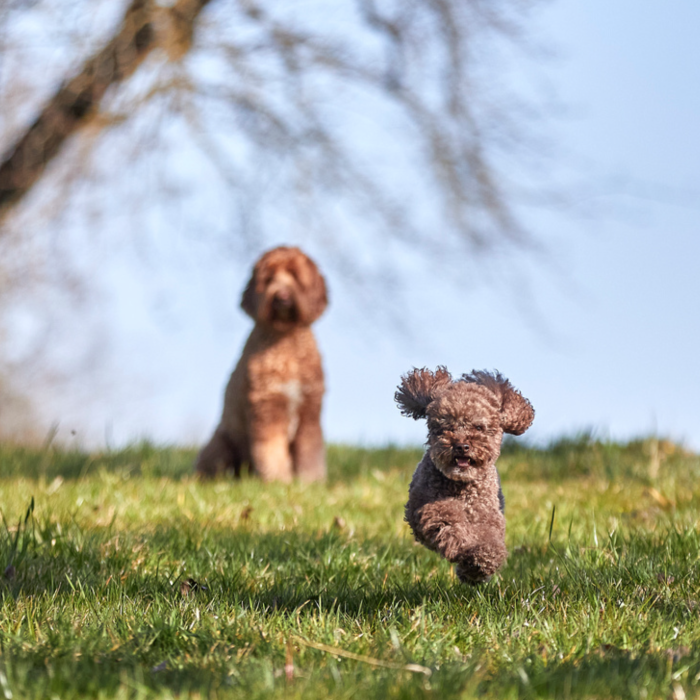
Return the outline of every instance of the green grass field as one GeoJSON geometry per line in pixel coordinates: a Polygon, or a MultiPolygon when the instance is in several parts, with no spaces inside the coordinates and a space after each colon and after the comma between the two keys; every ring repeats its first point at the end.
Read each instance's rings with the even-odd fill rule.
{"type": "Polygon", "coordinates": [[[94,454],[0,447],[0,502],[5,523],[0,526],[0,698],[357,698],[361,699],[509,697],[700,698],[700,458],[668,442],[651,439],[620,445],[581,438],[537,449],[507,443],[499,462],[506,498],[508,564],[489,584],[474,589],[459,584],[445,560],[413,543],[402,517],[408,482],[422,450],[329,447],[329,482],[322,485],[263,485],[252,479],[201,484],[190,478],[193,451],[138,446],[118,452],[94,454]]]}

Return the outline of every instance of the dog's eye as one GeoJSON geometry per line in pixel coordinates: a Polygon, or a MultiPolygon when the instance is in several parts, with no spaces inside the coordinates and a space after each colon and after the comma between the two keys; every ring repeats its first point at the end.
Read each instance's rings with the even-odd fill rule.
{"type": "Polygon", "coordinates": [[[475,429],[480,432],[483,432],[484,428],[484,426],[482,425],[474,425],[475,429]]]}

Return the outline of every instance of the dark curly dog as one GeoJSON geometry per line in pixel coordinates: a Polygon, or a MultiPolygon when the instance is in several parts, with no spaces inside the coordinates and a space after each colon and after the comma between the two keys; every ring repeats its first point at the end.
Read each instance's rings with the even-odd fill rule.
{"type": "Polygon", "coordinates": [[[414,473],[405,510],[405,518],[412,530],[416,540],[456,564],[456,574],[465,583],[486,582],[506,561],[504,499],[496,466],[504,432],[519,435],[525,432],[534,421],[534,411],[530,403],[501,374],[475,371],[454,382],[446,368],[440,367],[435,371],[417,369],[403,377],[394,397],[403,414],[415,419],[427,418],[429,432],[426,452],[414,473]]]}
{"type": "Polygon", "coordinates": [[[265,481],[290,481],[294,476],[310,481],[324,478],[326,473],[324,444],[320,420],[324,381],[320,355],[310,326],[323,312],[327,305],[327,292],[325,282],[314,262],[298,248],[279,247],[265,253],[255,264],[251,278],[242,296],[241,307],[256,322],[226,388],[222,418],[210,441],[199,454],[194,470],[201,476],[210,477],[229,471],[238,476],[245,463],[265,481]]]}

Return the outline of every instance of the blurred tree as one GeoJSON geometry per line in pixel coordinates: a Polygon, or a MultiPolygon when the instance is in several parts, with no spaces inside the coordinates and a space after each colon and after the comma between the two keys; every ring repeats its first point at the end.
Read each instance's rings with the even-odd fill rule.
{"type": "Polygon", "coordinates": [[[198,145],[235,189],[240,156],[226,154],[227,143],[249,150],[249,161],[276,159],[285,172],[285,187],[350,193],[381,218],[385,234],[415,237],[413,242],[435,243],[434,230],[426,231],[415,214],[416,197],[440,199],[441,240],[454,233],[472,249],[492,249],[504,241],[524,241],[524,231],[511,205],[515,191],[513,155],[528,144],[523,126],[533,115],[533,105],[519,102],[505,85],[502,56],[505,38],[509,47],[528,45],[523,25],[533,0],[367,0],[284,2],[269,0],[179,0],[172,2],[133,0],[127,6],[117,0],[13,1],[4,5],[2,98],[5,114],[0,127],[0,145],[7,147],[0,166],[0,222],[31,189],[53,159],[61,157],[71,136],[91,126],[91,147],[106,132],[146,113],[149,106],[158,105],[159,113],[148,130],[152,145],[159,141],[153,130],[163,126],[163,111],[184,119],[198,145]],[[25,127],[28,95],[19,90],[12,66],[22,63],[38,68],[28,51],[32,38],[55,41],[54,58],[68,66],[56,89],[25,127]],[[386,176],[381,145],[386,138],[411,152],[409,165],[415,172],[397,187],[386,176]],[[363,129],[372,135],[373,125],[357,123],[379,118],[385,121],[363,149],[363,129]],[[115,9],[123,13],[112,31],[115,9]],[[99,46],[83,59],[81,54],[99,42],[99,46]],[[63,26],[51,24],[60,11],[63,26]],[[406,193],[407,183],[417,189],[406,193]]]}
{"type": "MultiPolygon", "coordinates": [[[[0,228],[0,312],[17,315],[11,300],[33,288],[61,290],[73,304],[81,300],[82,281],[95,274],[84,250],[117,229],[111,240],[122,248],[128,231],[144,252],[164,237],[171,248],[178,232],[189,231],[197,244],[254,254],[286,232],[285,238],[326,252],[345,278],[391,285],[394,266],[422,270],[428,257],[456,269],[474,253],[496,254],[533,243],[518,214],[518,205],[540,190],[533,155],[541,152],[540,103],[516,91],[511,76],[534,51],[529,21],[536,0],[41,0],[5,0],[0,5],[0,228]],[[144,214],[139,225],[124,223],[125,214],[144,214]],[[29,231],[51,232],[40,243],[29,231]]],[[[370,285],[365,285],[368,299],[376,296],[370,285]]]]}
{"type": "Polygon", "coordinates": [[[189,50],[195,19],[208,0],[179,0],[173,7],[163,8],[144,0],[133,0],[127,8],[123,19],[115,34],[104,47],[86,61],[80,71],[63,82],[45,105],[36,119],[9,150],[0,167],[0,217],[27,193],[42,174],[47,164],[58,155],[65,140],[97,114],[101,101],[109,87],[130,77],[153,49],[159,46],[165,49],[169,59],[178,59],[189,50]]]}

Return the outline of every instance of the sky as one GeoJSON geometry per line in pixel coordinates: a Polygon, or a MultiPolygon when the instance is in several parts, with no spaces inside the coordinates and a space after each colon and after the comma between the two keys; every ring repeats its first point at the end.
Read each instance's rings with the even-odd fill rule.
{"type": "MultiPolygon", "coordinates": [[[[392,398],[401,375],[413,367],[445,365],[456,375],[475,369],[499,369],[532,402],[537,414],[528,438],[539,443],[588,430],[603,438],[622,439],[651,435],[669,437],[700,451],[700,403],[693,393],[700,388],[700,93],[700,3],[682,0],[670,6],[648,0],[553,0],[539,15],[540,34],[555,49],[545,71],[565,108],[557,119],[554,136],[560,157],[584,184],[566,211],[528,210],[525,221],[545,244],[544,256],[526,256],[500,280],[470,284],[467,294],[444,281],[426,288],[409,283],[401,315],[402,331],[359,308],[346,284],[329,274],[331,305],[315,328],[328,380],[322,424],[328,441],[360,444],[423,443],[426,427],[400,415],[392,398]]],[[[159,320],[122,281],[130,275],[127,264],[110,272],[118,297],[114,324],[123,330],[114,349],[127,373],[87,412],[70,405],[61,411],[61,431],[76,429],[113,444],[146,437],[165,443],[202,443],[217,423],[225,384],[252,324],[237,308],[251,260],[212,273],[210,287],[200,278],[184,281],[176,275],[159,280],[165,295],[174,284],[193,301],[172,324],[166,312],[159,320]]],[[[281,233],[279,243],[298,242],[281,233]]]]}

